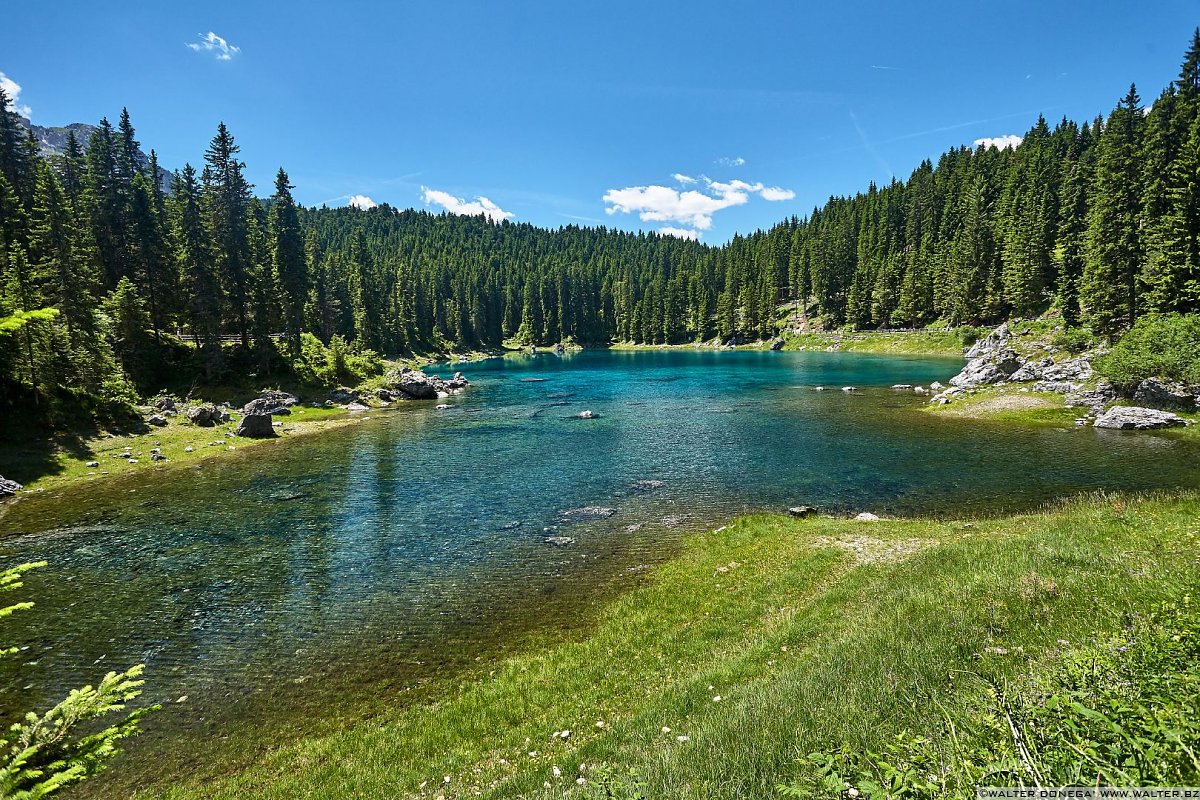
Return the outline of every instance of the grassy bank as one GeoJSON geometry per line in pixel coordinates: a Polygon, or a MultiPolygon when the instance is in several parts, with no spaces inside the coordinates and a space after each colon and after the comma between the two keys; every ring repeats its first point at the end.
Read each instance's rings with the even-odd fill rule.
{"type": "Polygon", "coordinates": [[[557,797],[594,791],[603,772],[637,772],[647,798],[777,797],[776,784],[813,778],[806,753],[839,747],[879,748],[903,730],[936,738],[944,721],[979,701],[980,687],[997,684],[1161,599],[1200,588],[1194,565],[1200,546],[1200,496],[1136,499],[1096,496],[1041,513],[970,523],[900,520],[869,523],[821,518],[750,517],[688,541],[682,554],[649,574],[645,585],[616,599],[603,610],[589,633],[574,641],[549,642],[447,682],[436,700],[397,706],[381,717],[336,734],[282,747],[251,768],[200,786],[181,782],[144,791],[144,797],[557,797]]]}
{"type": "MultiPolygon", "coordinates": [[[[92,430],[63,432],[46,440],[29,439],[0,443],[0,473],[24,483],[26,492],[59,489],[78,483],[155,468],[157,462],[151,461],[152,450],[156,448],[169,464],[187,463],[217,457],[232,450],[263,445],[277,439],[250,439],[233,436],[234,423],[202,428],[192,424],[182,415],[176,415],[166,426],[123,432],[92,430]],[[131,453],[133,463],[122,454],[131,453]],[[94,461],[98,466],[87,466],[94,461]]],[[[352,414],[340,408],[311,408],[295,407],[291,415],[278,417],[284,424],[275,430],[280,437],[305,435],[361,421],[363,414],[352,414]]]]}
{"type": "MultiPolygon", "coordinates": [[[[962,334],[956,330],[929,329],[913,331],[840,331],[784,334],[783,350],[873,353],[905,355],[932,355],[961,356],[963,351],[962,334]]],[[[770,341],[764,340],[740,345],[732,348],[723,348],[717,341],[668,345],[664,344],[652,345],[623,342],[614,343],[610,349],[631,351],[680,349],[689,350],[734,349],[739,350],[769,350],[770,341]]]]}

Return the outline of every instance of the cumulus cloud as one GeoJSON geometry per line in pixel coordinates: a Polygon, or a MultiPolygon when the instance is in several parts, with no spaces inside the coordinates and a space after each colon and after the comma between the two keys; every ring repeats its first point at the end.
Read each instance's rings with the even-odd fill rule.
{"type": "Polygon", "coordinates": [[[1001,150],[1006,149],[1013,149],[1022,143],[1023,137],[1013,134],[1010,134],[997,137],[985,137],[974,140],[974,144],[977,148],[981,146],[987,148],[994,147],[1001,150]]]}
{"type": "Polygon", "coordinates": [[[659,230],[662,235],[672,236],[683,239],[694,241],[698,241],[700,236],[700,232],[696,230],[669,226],[665,226],[659,230]]]}
{"type": "Polygon", "coordinates": [[[497,222],[514,217],[514,213],[503,210],[491,200],[482,196],[478,196],[471,202],[446,192],[422,186],[422,197],[425,203],[439,205],[451,213],[458,215],[475,216],[484,216],[493,222],[497,222]]]}
{"type": "Polygon", "coordinates": [[[746,162],[743,157],[738,156],[736,157],[722,157],[715,160],[715,163],[721,166],[730,167],[736,167],[743,166],[746,162]]]}
{"type": "Polygon", "coordinates": [[[767,187],[761,190],[760,195],[764,200],[776,202],[794,199],[796,193],[792,190],[786,189],[779,187],[767,187]]]}
{"type": "Polygon", "coordinates": [[[348,196],[348,205],[361,210],[368,210],[377,207],[377,203],[373,199],[368,196],[360,194],[348,196]]]}
{"type": "Polygon", "coordinates": [[[685,185],[698,183],[696,178],[680,173],[675,173],[672,177],[678,182],[685,185]]]}
{"type": "Polygon", "coordinates": [[[9,101],[7,109],[27,118],[31,117],[31,108],[26,104],[19,103],[19,96],[22,90],[21,86],[14,81],[2,72],[0,72],[0,84],[9,101]]]}
{"type": "Polygon", "coordinates": [[[603,196],[606,214],[636,213],[641,220],[651,222],[673,222],[700,231],[711,229],[713,215],[718,211],[747,203],[753,194],[770,201],[786,200],[795,196],[793,191],[777,187],[766,187],[762,182],[750,183],[737,179],[727,182],[720,182],[704,177],[705,190],[690,189],[684,190],[659,185],[639,186],[608,190],[603,196]]]}
{"type": "Polygon", "coordinates": [[[184,43],[186,47],[196,52],[210,52],[214,54],[216,59],[220,61],[229,61],[236,55],[240,53],[240,48],[232,45],[227,40],[210,31],[205,34],[198,34],[199,42],[184,43]]]}

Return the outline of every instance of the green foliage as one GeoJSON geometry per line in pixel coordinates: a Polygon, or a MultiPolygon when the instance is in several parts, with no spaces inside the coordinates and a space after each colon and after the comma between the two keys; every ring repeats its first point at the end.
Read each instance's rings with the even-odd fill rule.
{"type": "Polygon", "coordinates": [[[0,334],[12,335],[31,322],[47,322],[54,319],[60,313],[54,307],[29,311],[17,311],[12,314],[0,318],[0,334]]]}
{"type": "MultiPolygon", "coordinates": [[[[88,685],[71,691],[66,698],[44,713],[29,712],[0,736],[0,797],[16,800],[32,800],[46,796],[98,773],[120,752],[119,742],[139,732],[141,719],[158,708],[150,707],[134,710],[120,723],[97,730],[93,722],[113,712],[123,712],[129,702],[141,695],[143,664],[121,673],[110,672],[95,686],[88,685]]],[[[23,564],[0,571],[0,592],[21,589],[23,573],[44,566],[45,562],[23,564]]],[[[0,608],[0,618],[32,608],[33,604],[26,601],[0,608]]],[[[12,647],[0,651],[0,656],[12,655],[20,649],[12,647]]]]}
{"type": "Polygon", "coordinates": [[[966,325],[956,329],[956,332],[960,342],[965,347],[969,347],[984,337],[989,333],[989,329],[983,327],[966,325]]]}
{"type": "Polygon", "coordinates": [[[1096,340],[1086,329],[1076,327],[1072,328],[1068,327],[1053,335],[1051,339],[1051,345],[1073,354],[1078,354],[1094,346],[1096,340]]]}
{"type": "Polygon", "coordinates": [[[782,796],[873,799],[898,798],[971,798],[977,786],[1084,785],[1117,786],[1188,786],[1200,780],[1200,611],[1187,594],[1178,603],[1164,604],[1148,615],[1134,615],[1126,627],[1039,665],[1001,688],[988,682],[965,715],[944,715],[941,734],[932,739],[901,732],[880,751],[863,753],[849,746],[808,755],[806,780],[779,786],[782,796]]]}
{"type": "Polygon", "coordinates": [[[355,386],[370,378],[383,374],[383,360],[374,351],[359,347],[356,343],[350,343],[336,334],[327,347],[311,333],[303,333],[300,338],[300,354],[293,362],[293,369],[298,378],[306,382],[329,387],[344,385],[355,386]]]}
{"type": "Polygon", "coordinates": [[[1096,360],[1095,367],[1099,373],[1118,386],[1133,387],[1149,376],[1200,384],[1200,314],[1169,314],[1165,315],[1148,315],[1140,319],[1116,344],[1110,353],[1096,360]]]}

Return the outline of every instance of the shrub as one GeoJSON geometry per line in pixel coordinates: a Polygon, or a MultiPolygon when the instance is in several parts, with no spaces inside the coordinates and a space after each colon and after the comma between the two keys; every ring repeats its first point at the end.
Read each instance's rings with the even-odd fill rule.
{"type": "Polygon", "coordinates": [[[1154,377],[1200,384],[1200,315],[1144,315],[1116,344],[1111,352],[1094,363],[1097,371],[1118,387],[1134,387],[1146,378],[1154,377]]]}
{"type": "Polygon", "coordinates": [[[327,347],[318,338],[310,333],[303,333],[301,337],[300,355],[293,361],[293,371],[304,382],[325,386],[356,385],[383,372],[383,362],[380,356],[371,350],[361,348],[355,343],[348,343],[343,337],[335,335],[327,347]]]}
{"type": "Polygon", "coordinates": [[[1054,335],[1051,340],[1051,344],[1056,347],[1067,351],[1073,354],[1077,354],[1090,348],[1094,344],[1094,339],[1084,328],[1067,328],[1054,335]]]}
{"type": "Polygon", "coordinates": [[[986,337],[990,331],[986,328],[967,325],[955,329],[962,346],[969,347],[982,338],[986,337]]]}

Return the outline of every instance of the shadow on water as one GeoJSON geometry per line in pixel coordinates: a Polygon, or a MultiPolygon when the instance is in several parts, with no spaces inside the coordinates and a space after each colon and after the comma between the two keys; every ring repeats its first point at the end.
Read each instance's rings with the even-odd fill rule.
{"type": "Polygon", "coordinates": [[[3,562],[44,559],[51,565],[30,575],[24,592],[38,607],[6,622],[6,634],[29,649],[0,663],[0,717],[46,706],[72,686],[94,681],[106,670],[147,663],[146,701],[167,705],[110,775],[85,787],[86,794],[125,796],[132,786],[208,769],[224,770],[281,741],[387,715],[486,665],[503,652],[580,634],[606,598],[643,578],[629,570],[670,557],[687,531],[714,526],[732,515],[804,503],[832,511],[963,517],[1029,508],[1055,498],[1096,489],[1137,490],[1200,485],[1200,445],[1178,437],[984,422],[917,413],[921,399],[886,387],[947,379],[961,361],[799,353],[585,352],[566,357],[497,359],[472,366],[473,389],[444,412],[416,403],[316,437],[281,441],[195,465],[180,465],[38,496],[13,506],[0,525],[15,535],[0,539],[3,562]],[[813,392],[814,385],[863,387],[859,393],[813,392]],[[575,544],[557,548],[544,540],[568,534],[575,544]]]}

